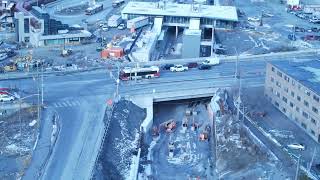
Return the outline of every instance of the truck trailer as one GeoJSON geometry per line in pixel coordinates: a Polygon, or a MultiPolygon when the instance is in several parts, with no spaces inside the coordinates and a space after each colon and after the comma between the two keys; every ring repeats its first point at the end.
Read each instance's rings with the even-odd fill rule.
{"type": "Polygon", "coordinates": [[[108,20],[108,26],[111,27],[117,27],[122,21],[122,19],[120,15],[112,15],[108,20]]]}
{"type": "Polygon", "coordinates": [[[149,18],[144,16],[140,16],[140,17],[135,18],[127,21],[127,28],[132,28],[137,29],[146,25],[149,24],[149,18]]]}

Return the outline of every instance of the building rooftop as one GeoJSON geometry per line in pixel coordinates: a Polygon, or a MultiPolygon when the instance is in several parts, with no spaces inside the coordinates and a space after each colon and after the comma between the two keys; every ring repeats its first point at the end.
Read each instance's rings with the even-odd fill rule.
{"type": "Polygon", "coordinates": [[[233,21],[238,21],[238,18],[236,8],[233,6],[222,6],[200,5],[184,4],[172,3],[168,2],[164,4],[157,2],[142,2],[130,1],[121,12],[123,14],[138,14],[143,15],[166,16],[174,16],[187,17],[206,18],[222,20],[233,21]],[[198,10],[191,10],[196,9],[198,10]]]}
{"type": "Polygon", "coordinates": [[[33,9],[37,11],[42,14],[48,13],[46,11],[41,8],[37,6],[32,6],[32,10],[33,9]]]}
{"type": "Polygon", "coordinates": [[[320,95],[320,61],[318,60],[309,60],[311,61],[295,62],[286,61],[270,62],[270,64],[271,64],[280,70],[293,78],[304,86],[308,88],[312,91],[318,95],[320,95]]]}

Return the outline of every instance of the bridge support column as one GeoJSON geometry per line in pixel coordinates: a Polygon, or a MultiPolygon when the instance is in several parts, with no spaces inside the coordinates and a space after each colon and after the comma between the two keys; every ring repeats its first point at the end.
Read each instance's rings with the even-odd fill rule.
{"type": "Polygon", "coordinates": [[[176,26],[176,34],[175,32],[176,35],[175,36],[177,40],[178,32],[178,26],[176,26]]]}
{"type": "Polygon", "coordinates": [[[211,52],[210,56],[212,56],[214,51],[215,41],[215,32],[214,34],[215,29],[216,28],[212,27],[212,33],[211,46],[211,52]]]}

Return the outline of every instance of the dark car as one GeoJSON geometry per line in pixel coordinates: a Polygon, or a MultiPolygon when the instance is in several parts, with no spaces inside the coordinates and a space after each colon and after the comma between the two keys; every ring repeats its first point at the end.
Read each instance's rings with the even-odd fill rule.
{"type": "Polygon", "coordinates": [[[191,62],[187,64],[187,67],[190,68],[194,68],[198,67],[198,63],[194,62],[191,62]]]}
{"type": "Polygon", "coordinates": [[[170,68],[174,66],[174,64],[166,64],[161,68],[164,70],[170,70],[170,68]]]}
{"type": "Polygon", "coordinates": [[[211,66],[206,64],[203,64],[199,66],[198,69],[201,70],[207,70],[211,69],[211,66]]]}

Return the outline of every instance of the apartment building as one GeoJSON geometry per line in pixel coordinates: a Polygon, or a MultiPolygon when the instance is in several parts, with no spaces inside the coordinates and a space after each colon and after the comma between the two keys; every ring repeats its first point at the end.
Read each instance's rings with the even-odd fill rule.
{"type": "Polygon", "coordinates": [[[320,143],[320,61],[312,60],[313,61],[297,62],[284,61],[267,63],[266,70],[265,91],[265,95],[272,103],[276,107],[290,119],[292,120],[308,133],[314,140],[320,143]]]}

